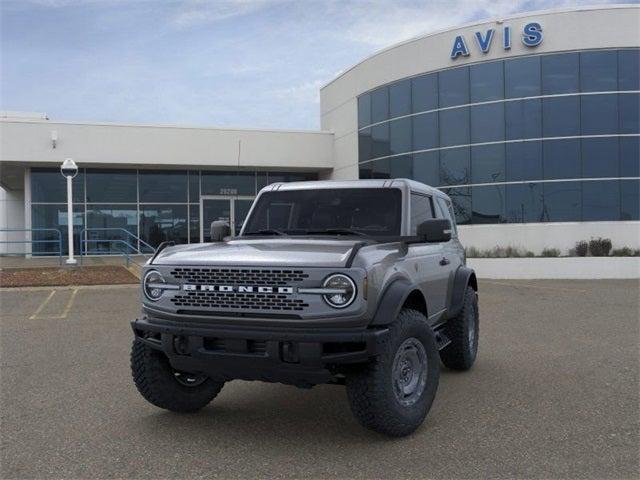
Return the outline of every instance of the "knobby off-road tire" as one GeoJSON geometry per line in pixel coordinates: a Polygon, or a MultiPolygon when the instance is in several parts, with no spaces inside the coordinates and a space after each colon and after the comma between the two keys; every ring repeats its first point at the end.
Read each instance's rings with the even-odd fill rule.
{"type": "Polygon", "coordinates": [[[381,349],[379,355],[366,364],[349,373],[346,378],[347,393],[353,414],[364,427],[391,436],[407,436],[420,426],[431,407],[438,387],[440,371],[440,361],[435,336],[424,315],[416,310],[403,309],[389,328],[389,334],[380,344],[381,349]],[[399,380],[398,373],[416,374],[420,360],[424,360],[420,370],[425,372],[423,383],[419,379],[415,389],[411,389],[412,381],[403,382],[408,379],[401,375],[399,380]],[[408,391],[414,392],[407,396],[408,391]]]}
{"type": "Polygon", "coordinates": [[[479,325],[479,314],[477,293],[470,286],[466,286],[463,307],[458,316],[448,321],[444,331],[451,343],[443,349],[440,353],[443,364],[450,369],[459,370],[467,370],[471,368],[476,358],[478,347],[479,325]]]}
{"type": "Polygon", "coordinates": [[[163,353],[152,348],[137,340],[134,340],[131,353],[131,367],[134,382],[138,390],[145,399],[155,406],[175,412],[186,413],[196,412],[204,407],[214,399],[224,386],[224,382],[217,382],[205,377],[188,377],[183,374],[177,374],[171,366],[168,359],[163,353]]]}

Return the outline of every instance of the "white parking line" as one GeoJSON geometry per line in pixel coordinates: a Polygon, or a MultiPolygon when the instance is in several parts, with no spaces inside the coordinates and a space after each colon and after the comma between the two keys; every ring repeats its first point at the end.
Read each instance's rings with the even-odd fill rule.
{"type": "Polygon", "coordinates": [[[49,295],[38,308],[34,314],[29,317],[30,320],[41,319],[66,319],[69,313],[79,289],[75,287],[72,291],[65,307],[61,314],[45,315],[39,315],[45,307],[53,297],[57,290],[52,290],[49,295]]]}
{"type": "Polygon", "coordinates": [[[50,293],[41,304],[34,313],[34,314],[29,317],[30,320],[33,320],[37,318],[39,314],[53,297],[56,292],[56,290],[52,290],[50,293]]]}

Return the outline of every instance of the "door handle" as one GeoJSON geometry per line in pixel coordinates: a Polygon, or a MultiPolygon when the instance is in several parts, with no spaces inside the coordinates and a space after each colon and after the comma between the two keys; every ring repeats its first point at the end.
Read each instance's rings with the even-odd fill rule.
{"type": "Polygon", "coordinates": [[[446,266],[446,265],[450,264],[450,260],[448,258],[444,257],[439,261],[439,264],[442,266],[446,266]]]}

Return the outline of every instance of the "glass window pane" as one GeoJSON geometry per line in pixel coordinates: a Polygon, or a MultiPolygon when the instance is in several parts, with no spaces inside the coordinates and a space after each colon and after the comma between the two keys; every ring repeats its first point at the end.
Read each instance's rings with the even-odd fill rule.
{"type": "Polygon", "coordinates": [[[585,92],[596,91],[616,91],[618,81],[617,64],[618,60],[616,51],[592,51],[590,52],[580,52],[580,59],[581,91],[585,92]]]}
{"type": "Polygon", "coordinates": [[[102,202],[107,203],[112,203],[137,202],[137,174],[135,170],[87,170],[87,202],[98,203],[102,202]]]}
{"type": "Polygon", "coordinates": [[[402,155],[404,156],[393,157],[389,159],[389,168],[390,178],[413,178],[412,163],[412,159],[411,155],[402,155]]]}
{"type": "Polygon", "coordinates": [[[639,119],[640,115],[640,95],[636,94],[619,94],[620,118],[620,126],[619,133],[626,134],[636,134],[640,133],[640,123],[639,119]]]}
{"type": "Polygon", "coordinates": [[[414,78],[411,81],[412,95],[412,109],[413,113],[421,112],[438,108],[438,78],[437,74],[430,74],[414,78]]]}
{"type": "Polygon", "coordinates": [[[132,236],[127,234],[126,230],[137,237],[138,217],[136,204],[131,205],[90,205],[87,209],[87,228],[96,230],[87,230],[87,238],[89,239],[88,246],[89,250],[97,254],[118,254],[125,250],[130,253],[135,250],[134,240],[132,236]]]}
{"type": "Polygon", "coordinates": [[[457,105],[469,104],[469,71],[468,67],[463,67],[439,72],[439,108],[457,105]]]}
{"type": "Polygon", "coordinates": [[[427,196],[411,193],[411,199],[410,214],[411,218],[410,225],[410,235],[417,235],[417,227],[423,222],[434,218],[433,208],[431,198],[427,196]]]}
{"type": "Polygon", "coordinates": [[[505,134],[504,103],[495,103],[497,104],[478,105],[471,107],[471,143],[478,143],[504,140],[505,134]]]}
{"type": "MultiPolygon", "coordinates": [[[[66,179],[61,173],[59,169],[45,169],[31,168],[31,202],[56,203],[67,203],[66,179]]],[[[79,169],[78,174],[72,179],[73,203],[84,203],[84,169],[79,169]]]]}
{"type": "Polygon", "coordinates": [[[505,118],[506,138],[507,140],[527,138],[538,138],[542,137],[542,103],[541,99],[532,99],[530,100],[513,101],[505,103],[505,118]]]}
{"type": "Polygon", "coordinates": [[[183,171],[149,171],[139,170],[139,188],[140,202],[151,202],[155,203],[166,202],[174,203],[187,202],[187,173],[183,171]]]}
{"type": "Polygon", "coordinates": [[[153,206],[141,206],[140,215],[140,237],[145,241],[154,247],[165,241],[174,241],[177,243],[187,243],[188,239],[188,231],[189,225],[187,217],[187,205],[155,205],[153,206]]]}
{"type": "Polygon", "coordinates": [[[459,145],[465,145],[470,143],[469,112],[469,107],[439,111],[439,121],[440,147],[459,145]]]}
{"type": "Polygon", "coordinates": [[[621,220],[640,220],[640,181],[636,180],[620,180],[621,196],[621,220]]]}
{"type": "Polygon", "coordinates": [[[505,212],[505,185],[490,185],[492,186],[472,187],[472,216],[471,223],[476,224],[492,224],[504,222],[505,212]]]}
{"type": "Polygon", "coordinates": [[[383,123],[385,124],[376,125],[371,128],[372,148],[371,157],[374,158],[390,155],[389,130],[389,123],[383,123]]]}
{"type": "Polygon", "coordinates": [[[199,204],[189,204],[189,227],[190,231],[189,233],[190,237],[189,239],[190,243],[200,243],[200,221],[199,212],[200,208],[199,204]]]}
{"type": "Polygon", "coordinates": [[[576,136],[580,135],[580,100],[578,96],[571,97],[547,98],[543,99],[543,136],[547,137],[570,136],[576,136]]]}
{"type": "Polygon", "coordinates": [[[583,202],[582,209],[582,221],[595,221],[620,220],[620,196],[619,181],[590,181],[582,182],[582,198],[583,202]]]}
{"type": "MultiPolygon", "coordinates": [[[[232,172],[210,171],[201,171],[202,195],[255,195],[255,172],[248,173],[232,172]]],[[[271,184],[278,180],[268,179],[271,184]]]]}
{"type": "Polygon", "coordinates": [[[359,179],[371,179],[372,177],[372,168],[370,163],[366,163],[368,164],[361,164],[359,167],[359,179]]]}
{"type": "Polygon", "coordinates": [[[543,171],[545,179],[581,178],[580,139],[567,139],[565,140],[551,140],[543,142],[543,171]]]}
{"type": "Polygon", "coordinates": [[[471,200],[471,187],[461,187],[463,188],[458,188],[442,189],[450,198],[452,202],[452,205],[456,219],[457,225],[468,224],[471,222],[472,203],[471,200]]]}
{"type": "Polygon", "coordinates": [[[256,177],[257,177],[256,184],[257,182],[257,187],[256,187],[258,192],[263,188],[269,185],[268,174],[267,172],[257,172],[256,177]]]}
{"type": "Polygon", "coordinates": [[[375,123],[389,119],[389,94],[388,87],[381,87],[370,93],[371,99],[371,123],[375,123]]]}
{"type": "Polygon", "coordinates": [[[371,124],[371,98],[369,94],[362,94],[358,99],[358,128],[363,127],[371,124]]]}
{"type": "Polygon", "coordinates": [[[640,177],[640,137],[620,137],[620,177],[640,177]]]}
{"type": "Polygon", "coordinates": [[[497,61],[474,65],[470,67],[470,95],[471,103],[486,101],[496,100],[504,98],[504,82],[503,61],[497,61]]]}
{"type": "Polygon", "coordinates": [[[411,80],[404,80],[394,84],[389,87],[390,107],[390,118],[406,115],[411,113],[411,80]]]}
{"type": "Polygon", "coordinates": [[[358,158],[360,162],[365,161],[372,158],[372,147],[371,128],[366,128],[358,132],[358,158]]]}
{"type": "Polygon", "coordinates": [[[586,95],[581,98],[581,129],[583,135],[606,134],[613,134],[618,132],[618,97],[615,93],[608,95],[586,95]]]}
{"type": "Polygon", "coordinates": [[[619,146],[617,137],[611,137],[609,138],[588,138],[582,139],[582,177],[587,178],[619,177],[619,146]]]}
{"type": "Polygon", "coordinates": [[[390,148],[391,154],[405,153],[411,151],[412,147],[412,122],[410,117],[400,119],[389,122],[390,138],[390,148]]]}
{"type": "Polygon", "coordinates": [[[581,182],[547,182],[542,185],[544,185],[544,221],[556,222],[571,221],[581,221],[581,182]]]}
{"type": "Polygon", "coordinates": [[[371,169],[371,179],[386,179],[390,178],[390,159],[385,159],[374,161],[367,164],[371,169]]]}
{"type": "Polygon", "coordinates": [[[542,95],[579,92],[579,55],[576,53],[563,54],[545,55],[541,57],[542,85],[542,95]]]}
{"type": "Polygon", "coordinates": [[[432,152],[417,153],[413,155],[413,179],[431,186],[435,187],[440,185],[439,168],[439,151],[434,151],[432,152]]]}
{"type": "Polygon", "coordinates": [[[499,144],[497,145],[491,145],[471,147],[471,161],[472,183],[493,183],[505,181],[505,144],[499,144]]]}
{"type": "Polygon", "coordinates": [[[469,147],[458,148],[440,151],[440,181],[441,185],[464,185],[470,183],[470,151],[469,147]]]}
{"type": "Polygon", "coordinates": [[[438,115],[437,111],[432,113],[417,115],[412,118],[413,130],[413,150],[419,150],[435,148],[439,147],[438,115]]]}
{"type": "Polygon", "coordinates": [[[618,53],[618,76],[618,90],[640,90],[640,49],[631,49],[629,50],[620,50],[618,53]]]}
{"type": "Polygon", "coordinates": [[[528,142],[509,143],[505,145],[506,153],[506,181],[538,180],[543,178],[542,155],[542,141],[528,142]]]}
{"type": "Polygon", "coordinates": [[[516,98],[540,95],[541,90],[540,81],[540,57],[530,57],[505,61],[505,94],[506,98],[516,98]]]}
{"type": "MultiPolygon", "coordinates": [[[[58,255],[60,248],[59,240],[62,240],[62,255],[68,255],[68,239],[67,232],[68,226],[67,205],[41,205],[32,205],[31,210],[31,220],[33,229],[57,229],[59,233],[52,231],[40,231],[32,232],[32,253],[35,255],[58,255]]],[[[80,255],[80,246],[79,242],[81,232],[84,227],[84,205],[80,204],[73,204],[73,213],[74,251],[76,255],[80,255]]],[[[17,252],[24,248],[24,244],[8,244],[7,248],[9,252],[17,252]]],[[[59,172],[56,173],[61,176],[59,172]]]]}
{"type": "Polygon", "coordinates": [[[200,180],[198,171],[189,171],[189,202],[199,202],[200,196],[200,180]]]}
{"type": "Polygon", "coordinates": [[[542,197],[543,193],[543,189],[542,184],[536,183],[529,183],[525,184],[514,184],[506,185],[506,218],[508,223],[528,223],[544,221],[542,197]]]}

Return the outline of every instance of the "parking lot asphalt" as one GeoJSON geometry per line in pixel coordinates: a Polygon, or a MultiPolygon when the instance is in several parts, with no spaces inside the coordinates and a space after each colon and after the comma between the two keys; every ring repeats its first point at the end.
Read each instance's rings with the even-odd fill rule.
{"type": "Polygon", "coordinates": [[[162,411],[145,402],[132,384],[129,366],[129,350],[132,336],[128,322],[140,311],[137,287],[0,290],[1,330],[1,478],[449,478],[636,478],[640,475],[639,444],[639,285],[637,281],[480,281],[481,334],[478,360],[472,371],[459,373],[443,370],[437,397],[425,424],[410,438],[390,439],[362,429],[351,415],[343,387],[326,385],[303,391],[289,386],[237,381],[227,384],[218,398],[198,414],[182,415],[162,411]]]}

